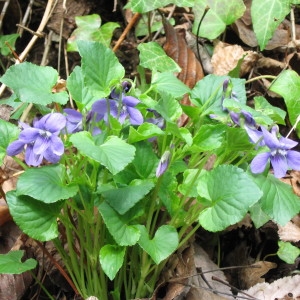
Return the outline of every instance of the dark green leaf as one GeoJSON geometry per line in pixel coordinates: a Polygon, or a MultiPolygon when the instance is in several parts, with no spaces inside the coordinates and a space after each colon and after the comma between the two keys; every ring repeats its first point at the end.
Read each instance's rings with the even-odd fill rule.
{"type": "Polygon", "coordinates": [[[154,184],[152,181],[140,180],[135,180],[131,185],[124,187],[108,190],[101,192],[104,198],[118,213],[122,215],[128,211],[131,208],[147,194],[153,188],[154,184]]]}
{"type": "Polygon", "coordinates": [[[121,215],[118,214],[110,205],[105,202],[100,203],[99,199],[95,204],[97,206],[108,229],[108,230],[118,245],[123,246],[131,246],[136,244],[140,237],[140,231],[137,226],[133,225],[128,225],[128,220],[123,220],[121,215]]]}
{"type": "Polygon", "coordinates": [[[17,196],[15,191],[9,191],[6,195],[8,205],[12,216],[17,225],[21,228],[24,233],[35,239],[42,241],[47,241],[56,238],[58,235],[57,218],[63,204],[62,202],[58,202],[49,204],[44,203],[27,196],[17,196]]]}

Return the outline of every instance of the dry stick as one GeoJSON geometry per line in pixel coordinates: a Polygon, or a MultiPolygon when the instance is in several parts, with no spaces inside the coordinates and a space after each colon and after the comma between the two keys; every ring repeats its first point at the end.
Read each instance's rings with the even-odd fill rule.
{"type": "MultiPolygon", "coordinates": [[[[25,26],[30,15],[30,11],[31,12],[34,0],[30,0],[30,2],[29,2],[25,13],[21,23],[22,26],[25,26]]],[[[20,35],[21,36],[23,32],[23,28],[22,27],[18,29],[18,32],[20,35]]]]}
{"type": "Polygon", "coordinates": [[[126,27],[113,48],[114,53],[119,47],[125,38],[127,34],[139,19],[140,19],[141,15],[140,13],[135,13],[134,15],[126,27]]]}
{"type": "Polygon", "coordinates": [[[258,299],[246,293],[235,287],[231,285],[219,278],[215,276],[212,276],[211,279],[218,282],[223,284],[231,288],[234,292],[238,292],[243,294],[252,299],[258,299]]]}
{"type": "Polygon", "coordinates": [[[43,252],[51,261],[53,263],[70,285],[76,294],[79,295],[79,293],[77,289],[72,281],[65,271],[57,262],[44,246],[43,246],[41,242],[37,241],[36,242],[37,244],[43,252]]]}
{"type": "Polygon", "coordinates": [[[0,30],[1,30],[4,17],[7,10],[8,6],[10,2],[10,0],[6,0],[3,6],[0,16],[0,30]]]}
{"type": "MultiPolygon", "coordinates": [[[[48,21],[49,17],[51,13],[52,3],[53,5],[54,0],[48,0],[44,15],[38,28],[36,31],[38,33],[42,33],[48,21]]],[[[24,60],[35,43],[39,37],[36,35],[34,35],[24,50],[19,56],[20,60],[23,61],[25,61],[24,60]]],[[[6,87],[5,83],[4,85],[3,83],[0,88],[0,97],[4,91],[6,87]]],[[[18,60],[17,62],[16,60],[15,64],[19,64],[18,60]]]]}

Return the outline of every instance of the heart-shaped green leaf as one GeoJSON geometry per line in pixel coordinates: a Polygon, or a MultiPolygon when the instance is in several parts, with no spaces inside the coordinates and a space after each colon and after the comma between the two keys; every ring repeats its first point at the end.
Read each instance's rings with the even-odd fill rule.
{"type": "Polygon", "coordinates": [[[262,193],[258,187],[253,181],[251,177],[241,169],[231,165],[221,165],[211,171],[205,171],[200,175],[197,188],[200,196],[210,201],[211,205],[202,211],[199,216],[199,223],[206,229],[213,232],[220,231],[231,225],[240,221],[246,214],[250,206],[259,200],[262,195],[262,193]]]}
{"type": "Polygon", "coordinates": [[[20,250],[16,251],[12,251],[6,254],[0,254],[0,274],[20,274],[27,271],[35,268],[37,264],[37,261],[33,259],[29,259],[24,262],[21,262],[22,256],[23,258],[24,251],[20,250]]]}
{"type": "Polygon", "coordinates": [[[32,168],[25,171],[19,178],[17,185],[17,196],[26,195],[45,203],[51,203],[56,202],[60,200],[69,198],[75,196],[78,190],[78,186],[75,185],[69,186],[65,184],[64,179],[65,167],[62,165],[52,165],[50,166],[46,166],[39,168],[32,168]]]}
{"type": "Polygon", "coordinates": [[[123,246],[128,246],[135,245],[139,239],[140,235],[140,232],[137,226],[133,225],[128,225],[128,221],[116,212],[110,205],[105,202],[99,203],[99,198],[95,204],[97,206],[108,229],[108,230],[118,245],[123,246]]]}
{"type": "Polygon", "coordinates": [[[95,145],[95,143],[90,133],[84,131],[72,135],[70,139],[74,146],[78,148],[82,153],[100,163],[104,166],[114,175],[123,170],[134,158],[135,151],[135,147],[126,143],[125,141],[115,136],[110,136],[104,143],[99,146],[95,145]]]}
{"type": "Polygon", "coordinates": [[[158,264],[169,256],[177,249],[178,245],[178,234],[176,230],[173,226],[168,225],[164,225],[158,228],[155,234],[153,239],[150,239],[147,230],[145,226],[139,225],[139,227],[141,234],[140,238],[138,242],[142,249],[147,252],[156,264],[158,264]]]}
{"type": "Polygon", "coordinates": [[[6,194],[7,201],[11,215],[17,224],[26,234],[35,239],[42,241],[47,241],[56,238],[58,235],[57,218],[63,204],[63,201],[58,202],[49,204],[44,203],[27,196],[17,196],[15,191],[11,191],[6,194]]]}
{"type": "Polygon", "coordinates": [[[10,87],[21,101],[27,103],[33,103],[37,104],[44,105],[50,104],[55,102],[61,104],[66,104],[68,100],[68,95],[65,91],[58,93],[52,93],[52,89],[56,83],[58,79],[58,74],[56,70],[51,67],[45,66],[40,66],[27,62],[23,62],[23,63],[11,66],[6,72],[0,79],[0,81],[10,87]]]}
{"type": "Polygon", "coordinates": [[[99,257],[101,265],[102,268],[106,275],[112,280],[114,279],[117,273],[121,267],[123,263],[126,248],[124,247],[119,246],[115,245],[105,245],[105,246],[101,248],[99,257]]]}

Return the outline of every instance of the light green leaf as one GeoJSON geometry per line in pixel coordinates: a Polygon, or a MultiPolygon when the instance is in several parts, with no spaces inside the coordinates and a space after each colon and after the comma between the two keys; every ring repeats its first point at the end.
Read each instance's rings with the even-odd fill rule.
{"type": "Polygon", "coordinates": [[[167,258],[177,249],[179,241],[178,236],[176,229],[172,226],[168,225],[164,225],[158,228],[153,238],[154,239],[150,239],[146,227],[141,225],[137,225],[140,230],[141,234],[140,238],[138,242],[142,249],[147,252],[156,264],[158,264],[162,261],[167,258]]]}
{"type": "Polygon", "coordinates": [[[123,246],[131,246],[136,244],[140,237],[140,231],[137,226],[133,225],[128,225],[128,220],[117,213],[110,205],[105,202],[100,203],[100,199],[97,199],[95,204],[98,208],[101,215],[106,225],[108,230],[118,245],[123,246]]]}
{"type": "Polygon", "coordinates": [[[6,149],[10,143],[18,138],[19,134],[19,129],[14,125],[1,119],[0,120],[0,166],[2,165],[4,157],[5,157],[6,153],[6,149]]]}
{"type": "Polygon", "coordinates": [[[75,21],[77,28],[73,32],[67,42],[67,51],[78,51],[77,44],[77,40],[97,41],[102,43],[106,46],[109,47],[114,29],[118,28],[119,26],[117,23],[109,22],[101,26],[101,20],[100,16],[96,14],[91,14],[93,15],[77,16],[75,17],[75,21]]]}
{"type": "Polygon", "coordinates": [[[253,222],[256,228],[260,228],[263,225],[270,220],[270,217],[262,210],[259,202],[258,202],[249,208],[250,216],[251,214],[251,219],[253,222]]]}
{"type": "Polygon", "coordinates": [[[77,105],[77,106],[81,111],[84,109],[89,110],[94,102],[100,98],[93,96],[93,95],[90,90],[85,85],[81,67],[77,66],[76,66],[73,71],[70,75],[67,80],[67,87],[72,97],[75,101],[77,105]]]}
{"type": "Polygon", "coordinates": [[[0,274],[20,274],[29,270],[31,270],[35,268],[37,264],[37,261],[31,258],[23,262],[21,260],[24,254],[24,250],[20,250],[16,251],[11,251],[6,254],[0,254],[0,274]]]}
{"type": "Polygon", "coordinates": [[[124,247],[119,246],[115,245],[105,245],[105,246],[101,248],[99,257],[102,269],[103,269],[104,273],[108,276],[110,280],[113,280],[118,272],[122,265],[124,260],[125,252],[126,248],[124,247]]]}
{"type": "Polygon", "coordinates": [[[245,215],[250,207],[259,200],[262,194],[256,184],[252,181],[250,176],[243,171],[243,170],[232,165],[221,165],[211,171],[204,171],[200,176],[197,188],[199,195],[207,200],[211,201],[211,205],[202,211],[199,216],[199,223],[206,229],[213,232],[220,231],[231,225],[240,221],[245,215]]]}
{"type": "Polygon", "coordinates": [[[163,72],[165,73],[154,73],[152,77],[152,84],[157,91],[162,93],[165,94],[169,94],[173,96],[173,97],[180,98],[185,94],[190,92],[190,89],[172,73],[168,72],[163,72]]]}
{"type": "Polygon", "coordinates": [[[9,45],[14,51],[15,49],[15,43],[17,39],[20,35],[18,34],[10,34],[8,35],[0,35],[0,47],[1,55],[6,56],[9,54],[13,54],[11,53],[11,49],[7,46],[9,45]],[[8,45],[6,43],[7,41],[8,45]]]}
{"type": "Polygon", "coordinates": [[[7,201],[11,215],[16,223],[22,230],[25,233],[34,239],[42,241],[47,241],[56,238],[58,235],[57,218],[63,204],[63,201],[49,204],[44,203],[40,201],[34,199],[28,196],[17,196],[15,191],[11,191],[6,194],[7,201]]]}
{"type": "MultiPolygon", "coordinates": [[[[206,76],[201,80],[197,82],[191,92],[191,100],[193,104],[204,109],[203,114],[208,114],[212,113],[217,114],[224,114],[221,102],[223,90],[223,84],[224,80],[230,78],[227,76],[219,76],[211,74],[206,76]]],[[[238,99],[242,104],[246,104],[246,100],[245,79],[231,78],[230,79],[233,85],[233,91],[236,95],[238,99]]]]}
{"type": "Polygon", "coordinates": [[[66,104],[68,100],[68,95],[65,91],[58,93],[52,93],[52,89],[56,83],[58,79],[58,74],[56,70],[51,67],[45,66],[40,66],[27,62],[22,62],[24,63],[14,65],[9,68],[6,72],[0,79],[1,82],[5,84],[12,89],[18,98],[21,102],[38,104],[45,105],[53,103],[66,104]]]}
{"type": "Polygon", "coordinates": [[[270,174],[266,177],[262,175],[255,176],[253,177],[255,181],[262,191],[263,195],[259,202],[263,211],[275,221],[281,225],[285,225],[295,215],[300,212],[300,202],[298,197],[294,194],[291,186],[284,183],[276,178],[270,174]]]}
{"type": "Polygon", "coordinates": [[[108,48],[99,42],[83,41],[78,41],[77,44],[80,54],[82,58],[82,71],[85,84],[86,88],[90,90],[93,95],[99,99],[105,97],[110,94],[111,88],[121,80],[125,76],[125,71],[123,67],[119,62],[112,50],[108,48]]]}
{"type": "Polygon", "coordinates": [[[71,135],[70,141],[74,144],[74,146],[85,155],[91,158],[100,163],[104,166],[114,175],[121,171],[134,159],[135,151],[135,147],[126,143],[125,141],[115,136],[109,136],[105,142],[99,146],[95,145],[95,143],[90,133],[85,131],[71,135]]]}
{"type": "Polygon", "coordinates": [[[193,142],[192,151],[198,152],[198,153],[202,151],[210,151],[214,150],[218,148],[223,144],[225,135],[225,130],[227,129],[227,125],[220,124],[214,125],[205,124],[201,126],[199,130],[194,137],[193,142]]]}
{"type": "Polygon", "coordinates": [[[289,242],[278,241],[279,250],[278,248],[277,254],[280,259],[284,261],[288,264],[294,264],[296,259],[300,254],[300,250],[299,248],[294,246],[289,242]]]}
{"type": "Polygon", "coordinates": [[[129,137],[128,139],[129,143],[132,143],[140,141],[149,139],[150,138],[166,134],[156,125],[151,123],[146,122],[142,124],[136,129],[132,127],[130,127],[129,132],[129,137]]]}
{"type": "Polygon", "coordinates": [[[251,6],[251,15],[252,19],[253,27],[255,33],[261,50],[264,50],[266,45],[273,35],[275,30],[284,19],[289,12],[290,8],[290,0],[263,0],[265,1],[257,0],[253,0],[251,6]]]}
{"type": "Polygon", "coordinates": [[[138,49],[140,52],[140,65],[153,71],[166,72],[179,72],[182,70],[181,69],[175,61],[169,57],[158,43],[154,42],[150,42],[148,43],[142,43],[138,45],[138,49]]]}
{"type": "Polygon", "coordinates": [[[194,4],[194,0],[172,0],[174,1],[168,0],[156,0],[152,1],[144,0],[132,0],[125,6],[125,8],[130,8],[134,12],[145,13],[153,10],[157,8],[160,8],[172,3],[173,4],[180,7],[184,7],[184,6],[188,7],[192,7],[194,4]]]}
{"type": "MultiPolygon", "coordinates": [[[[284,98],[285,104],[286,104],[290,122],[294,125],[297,119],[300,114],[300,77],[295,71],[291,70],[284,70],[272,84],[270,90],[280,95],[284,98]]],[[[300,126],[299,123],[296,129],[299,137],[300,135],[300,126]]]]}
{"type": "Polygon", "coordinates": [[[122,215],[128,211],[131,208],[147,194],[148,194],[154,186],[154,182],[147,180],[141,181],[143,180],[135,180],[131,185],[127,186],[104,191],[102,194],[107,203],[115,209],[118,213],[122,215]]]}
{"type": "Polygon", "coordinates": [[[197,180],[199,176],[199,170],[197,169],[189,169],[184,171],[182,184],[180,184],[178,188],[179,192],[185,196],[186,197],[196,197],[198,196],[197,187],[197,180]]]}
{"type": "Polygon", "coordinates": [[[75,196],[78,190],[78,186],[74,185],[66,185],[65,180],[65,167],[62,165],[53,165],[49,166],[44,166],[40,168],[31,168],[26,170],[19,178],[17,184],[17,196],[25,195],[29,196],[37,200],[41,201],[45,203],[52,203],[75,196]]]}
{"type": "Polygon", "coordinates": [[[200,28],[199,34],[201,37],[205,37],[209,39],[214,39],[218,37],[221,33],[225,31],[227,25],[231,24],[235,21],[242,16],[246,8],[242,0],[231,0],[227,1],[221,0],[205,0],[207,1],[200,0],[196,0],[193,9],[195,16],[195,21],[192,30],[194,34],[197,34],[199,23],[207,6],[210,8],[204,18],[200,28]]]}
{"type": "Polygon", "coordinates": [[[173,122],[177,123],[178,118],[183,114],[182,110],[178,100],[175,99],[176,96],[172,96],[170,93],[160,91],[162,97],[157,103],[154,108],[154,110],[158,112],[165,120],[169,122],[173,122]]]}
{"type": "Polygon", "coordinates": [[[257,96],[259,97],[254,97],[255,110],[258,111],[259,111],[267,116],[269,116],[272,120],[278,124],[286,125],[285,124],[285,120],[286,112],[283,110],[277,107],[273,106],[262,96],[257,96]]]}

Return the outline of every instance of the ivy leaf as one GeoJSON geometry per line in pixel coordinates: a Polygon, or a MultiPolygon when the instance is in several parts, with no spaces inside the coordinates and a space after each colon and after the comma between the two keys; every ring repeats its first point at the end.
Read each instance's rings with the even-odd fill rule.
{"type": "Polygon", "coordinates": [[[275,30],[284,19],[289,12],[290,8],[290,0],[263,0],[265,1],[257,0],[253,0],[251,6],[251,14],[253,26],[254,31],[258,41],[259,47],[260,45],[260,50],[264,50],[268,42],[272,37],[275,30]]]}
{"type": "Polygon", "coordinates": [[[195,16],[195,21],[192,30],[194,34],[197,34],[199,23],[202,17],[207,6],[210,8],[204,18],[202,23],[200,27],[199,36],[208,38],[209,39],[214,39],[218,37],[221,33],[225,31],[227,25],[231,24],[241,17],[246,9],[246,8],[242,0],[231,0],[227,1],[221,0],[195,0],[195,4],[193,9],[195,16]]]}
{"type": "Polygon", "coordinates": [[[167,55],[163,49],[158,43],[154,42],[149,42],[147,43],[142,43],[138,45],[138,49],[140,52],[140,65],[144,67],[154,71],[165,72],[180,72],[181,69],[175,61],[168,56],[167,55]]]}
{"type": "Polygon", "coordinates": [[[101,265],[102,268],[104,272],[109,278],[111,280],[113,280],[118,272],[122,265],[124,260],[125,252],[126,248],[124,247],[119,246],[115,245],[105,245],[105,246],[101,248],[99,258],[101,265]]]}
{"type": "Polygon", "coordinates": [[[108,190],[102,192],[102,194],[107,203],[115,209],[118,213],[122,215],[128,211],[131,208],[147,194],[148,194],[155,184],[151,181],[147,180],[141,181],[143,180],[135,180],[132,184],[127,186],[108,190]]]}
{"type": "Polygon", "coordinates": [[[200,212],[199,219],[200,224],[206,229],[213,232],[220,231],[231,225],[240,221],[245,215],[250,207],[260,199],[262,193],[258,187],[253,181],[250,176],[243,171],[243,170],[232,165],[221,165],[211,171],[205,171],[200,175],[197,187],[198,193],[200,196],[210,201],[211,205],[200,212]]]}
{"type": "Polygon", "coordinates": [[[17,196],[16,191],[11,191],[6,194],[7,201],[9,208],[11,214],[16,223],[22,230],[25,233],[34,239],[42,241],[48,241],[57,237],[58,235],[57,218],[60,211],[62,207],[64,201],[48,204],[42,202],[34,199],[28,196],[17,196]]]}
{"type": "Polygon", "coordinates": [[[93,95],[99,99],[105,97],[110,94],[111,88],[121,80],[125,76],[125,71],[123,67],[119,62],[117,58],[111,49],[107,48],[106,46],[99,42],[84,41],[80,40],[77,44],[80,55],[82,58],[82,71],[84,80],[86,87],[90,90],[93,95]]]}
{"type": "Polygon", "coordinates": [[[144,0],[132,0],[123,8],[130,8],[134,12],[145,13],[153,10],[157,8],[163,7],[167,5],[172,3],[173,4],[180,7],[192,7],[194,4],[194,0],[172,0],[174,1],[168,0],[156,0],[152,1],[144,0]]]}
{"type": "Polygon", "coordinates": [[[77,28],[73,32],[67,42],[67,51],[78,51],[77,44],[76,44],[78,40],[97,41],[101,42],[107,47],[109,47],[113,33],[114,29],[120,27],[119,24],[113,22],[109,22],[101,26],[101,17],[95,13],[91,15],[81,16],[75,16],[75,21],[77,28]]]}
{"type": "MultiPolygon", "coordinates": [[[[299,115],[300,109],[300,100],[299,102],[300,94],[300,77],[295,71],[291,70],[284,70],[271,85],[270,90],[280,95],[284,98],[285,104],[286,104],[290,122],[294,125],[299,115]]],[[[296,129],[298,136],[300,136],[300,126],[299,123],[296,129]]]]}
{"type": "Polygon", "coordinates": [[[52,93],[52,89],[57,82],[58,78],[58,74],[56,70],[51,67],[45,66],[40,66],[27,62],[22,62],[24,63],[14,65],[9,68],[6,72],[0,79],[1,82],[5,84],[13,90],[17,97],[21,102],[27,103],[31,103],[43,105],[47,105],[53,103],[66,104],[68,100],[68,95],[65,91],[58,93],[52,93]]]}
{"type": "Polygon", "coordinates": [[[96,145],[90,133],[85,131],[71,135],[70,141],[74,144],[74,146],[85,155],[91,158],[100,163],[104,166],[114,175],[121,171],[134,159],[135,151],[135,147],[126,143],[125,141],[115,136],[109,136],[107,140],[101,145],[96,145]]]}
{"type": "Polygon", "coordinates": [[[66,185],[64,178],[65,172],[65,167],[62,165],[53,165],[49,166],[45,166],[38,168],[30,168],[25,171],[19,178],[17,184],[17,196],[25,195],[29,196],[37,200],[41,201],[45,203],[52,203],[75,196],[78,190],[78,185],[66,185]]]}
{"type": "Polygon", "coordinates": [[[123,246],[131,246],[136,244],[140,237],[140,231],[136,225],[128,225],[128,221],[126,217],[123,217],[114,210],[110,205],[105,202],[100,203],[100,199],[96,199],[95,203],[106,225],[109,232],[112,236],[118,245],[123,246]]]}
{"type": "Polygon", "coordinates": [[[1,119],[0,120],[0,165],[2,165],[4,157],[5,157],[6,153],[6,149],[11,142],[17,139],[19,135],[19,131],[18,127],[12,124],[1,119]]]}
{"type": "Polygon", "coordinates": [[[138,242],[142,249],[147,252],[156,264],[158,264],[162,261],[168,257],[177,249],[179,241],[178,234],[176,230],[173,226],[167,225],[160,226],[154,235],[153,239],[150,239],[146,227],[142,225],[137,225],[140,230],[141,234],[140,238],[138,242]]]}
{"type": "Polygon", "coordinates": [[[21,260],[24,254],[24,250],[20,250],[16,251],[11,251],[6,254],[0,254],[0,274],[20,274],[29,270],[31,270],[35,268],[37,264],[37,261],[31,258],[26,260],[27,261],[23,262],[21,260]]]}
{"type": "Polygon", "coordinates": [[[258,175],[253,177],[255,181],[260,188],[262,190],[263,194],[259,202],[262,210],[270,217],[276,222],[283,226],[294,216],[300,211],[300,205],[299,198],[294,194],[291,186],[282,182],[270,174],[266,177],[262,175],[258,175]]]}

